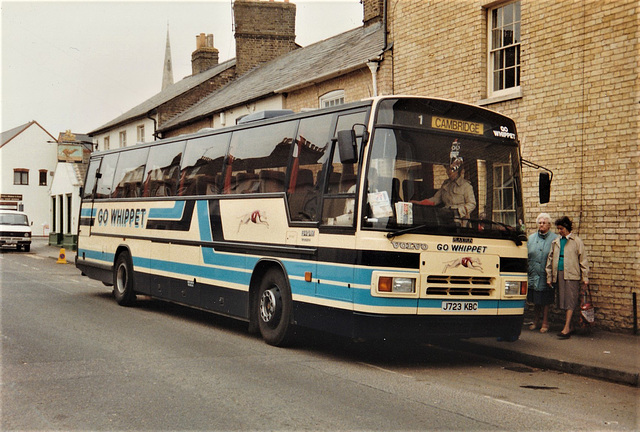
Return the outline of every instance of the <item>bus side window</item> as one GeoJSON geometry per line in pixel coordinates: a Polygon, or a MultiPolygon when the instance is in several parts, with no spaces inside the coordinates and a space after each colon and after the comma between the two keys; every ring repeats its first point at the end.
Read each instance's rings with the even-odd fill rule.
{"type": "Polygon", "coordinates": [[[100,169],[100,178],[98,179],[95,198],[97,199],[108,198],[111,196],[114,177],[119,154],[117,152],[103,157],[102,163],[100,169]]]}
{"type": "Polygon", "coordinates": [[[302,119],[299,127],[291,164],[288,176],[287,193],[290,217],[294,221],[317,221],[320,213],[320,189],[322,185],[322,171],[323,165],[327,159],[331,134],[331,125],[333,118],[333,113],[321,116],[302,119]]]}
{"type": "Polygon", "coordinates": [[[144,186],[143,197],[166,196],[173,196],[177,195],[180,176],[180,164],[185,145],[184,141],[170,143],[151,147],[146,167],[147,172],[144,186]]]}
{"type": "Polygon", "coordinates": [[[90,162],[85,179],[85,183],[82,198],[86,200],[92,199],[94,198],[95,188],[97,180],[97,176],[100,165],[102,158],[92,159],[90,162]]]}
{"type": "Polygon", "coordinates": [[[180,180],[178,188],[178,195],[182,196],[193,195],[208,195],[221,193],[221,175],[224,158],[227,152],[231,133],[212,135],[194,139],[188,141],[184,154],[181,167],[180,180]]]}
{"type": "Polygon", "coordinates": [[[298,121],[285,122],[244,129],[233,133],[230,144],[224,183],[224,193],[231,193],[235,194],[244,193],[285,192],[284,177],[291,153],[293,140],[298,121]]]}
{"type": "Polygon", "coordinates": [[[111,195],[112,198],[125,198],[140,197],[142,194],[142,183],[148,152],[148,148],[141,148],[139,149],[129,150],[122,153],[123,157],[119,159],[114,178],[114,183],[115,187],[111,195]]]}

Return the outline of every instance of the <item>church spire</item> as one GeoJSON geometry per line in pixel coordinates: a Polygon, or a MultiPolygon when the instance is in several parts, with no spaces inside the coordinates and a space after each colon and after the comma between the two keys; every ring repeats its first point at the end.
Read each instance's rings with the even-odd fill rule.
{"type": "Polygon", "coordinates": [[[164,66],[162,84],[162,90],[165,90],[166,88],[174,83],[173,78],[173,74],[172,65],[170,44],[169,31],[169,23],[167,23],[167,33],[165,55],[164,66]]]}

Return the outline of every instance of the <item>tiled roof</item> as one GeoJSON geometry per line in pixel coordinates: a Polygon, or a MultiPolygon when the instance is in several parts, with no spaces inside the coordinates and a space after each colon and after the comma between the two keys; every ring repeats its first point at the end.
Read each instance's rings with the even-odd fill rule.
{"type": "Polygon", "coordinates": [[[368,60],[377,58],[383,49],[384,33],[381,23],[367,27],[360,27],[336,36],[290,52],[250,71],[213,93],[161,126],[160,131],[172,129],[189,122],[238,105],[275,94],[289,91],[345,74],[364,66],[368,60]]]}
{"type": "Polygon", "coordinates": [[[146,114],[155,109],[161,105],[181,95],[211,78],[221,73],[235,65],[235,58],[222,63],[216,66],[198,74],[189,76],[172,85],[149,99],[89,133],[89,135],[94,135],[118,125],[139,117],[148,115],[146,114]]]}
{"type": "Polygon", "coordinates": [[[33,120],[25,124],[11,129],[6,131],[2,132],[0,136],[0,148],[2,147],[31,126],[35,124],[51,137],[52,140],[55,141],[55,138],[48,132],[37,122],[37,121],[33,120]]]}
{"type": "Polygon", "coordinates": [[[0,143],[0,147],[11,140],[12,139],[19,134],[33,123],[34,122],[30,122],[25,124],[11,129],[7,131],[2,132],[0,138],[1,139],[0,143]]]}

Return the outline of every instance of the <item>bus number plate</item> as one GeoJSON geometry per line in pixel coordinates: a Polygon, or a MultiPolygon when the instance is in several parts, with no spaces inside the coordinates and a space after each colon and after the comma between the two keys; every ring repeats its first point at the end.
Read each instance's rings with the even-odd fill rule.
{"type": "Polygon", "coordinates": [[[460,302],[442,301],[442,311],[468,312],[474,312],[478,310],[478,302],[460,302]]]}

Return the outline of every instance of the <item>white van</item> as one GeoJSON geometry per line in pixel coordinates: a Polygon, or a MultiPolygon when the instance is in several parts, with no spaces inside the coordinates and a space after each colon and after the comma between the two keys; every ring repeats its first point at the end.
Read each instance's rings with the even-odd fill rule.
{"type": "Polygon", "coordinates": [[[0,210],[0,246],[15,246],[19,250],[30,251],[32,232],[30,223],[26,214],[22,212],[11,210],[0,210]]]}

